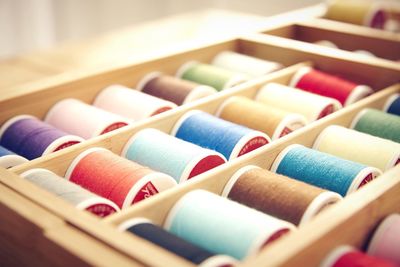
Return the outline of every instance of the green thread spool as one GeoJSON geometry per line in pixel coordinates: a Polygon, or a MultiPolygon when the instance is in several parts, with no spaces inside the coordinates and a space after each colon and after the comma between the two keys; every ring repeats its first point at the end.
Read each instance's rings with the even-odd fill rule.
{"type": "Polygon", "coordinates": [[[374,109],[365,109],[358,113],[358,114],[353,120],[351,127],[356,130],[362,132],[376,136],[394,141],[400,143],[400,116],[398,116],[374,109]]]}
{"type": "Polygon", "coordinates": [[[230,71],[222,68],[207,64],[200,63],[196,61],[191,61],[181,66],[176,75],[178,77],[187,80],[210,86],[214,88],[219,91],[229,88],[245,81],[249,78],[246,75],[230,71]]]}

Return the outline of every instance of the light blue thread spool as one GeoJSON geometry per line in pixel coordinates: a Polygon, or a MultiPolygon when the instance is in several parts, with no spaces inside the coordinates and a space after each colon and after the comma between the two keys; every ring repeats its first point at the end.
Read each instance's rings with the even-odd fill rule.
{"type": "Polygon", "coordinates": [[[183,182],[194,176],[213,168],[226,162],[225,158],[220,153],[207,149],[201,147],[169,135],[158,130],[149,128],[140,131],[130,139],[123,149],[122,156],[128,159],[150,168],[170,175],[178,182],[183,182]]]}
{"type": "Polygon", "coordinates": [[[253,130],[243,126],[229,122],[204,112],[197,110],[192,110],[183,115],[175,125],[171,133],[173,135],[183,140],[193,143],[202,147],[214,150],[222,154],[229,160],[236,158],[251,151],[268,143],[269,143],[269,137],[265,134],[261,132],[253,130]]]}
{"type": "Polygon", "coordinates": [[[168,214],[165,224],[166,229],[176,235],[203,248],[215,253],[229,255],[237,259],[243,259],[258,252],[265,244],[277,238],[288,231],[295,229],[295,226],[285,221],[280,220],[230,200],[204,190],[194,190],[183,196],[174,206],[168,214]]]}
{"type": "Polygon", "coordinates": [[[271,170],[272,171],[328,190],[336,192],[344,196],[355,191],[361,186],[365,184],[381,174],[381,171],[376,168],[367,166],[351,161],[347,160],[308,148],[301,145],[294,144],[289,146],[280,153],[272,165],[271,170]]]}

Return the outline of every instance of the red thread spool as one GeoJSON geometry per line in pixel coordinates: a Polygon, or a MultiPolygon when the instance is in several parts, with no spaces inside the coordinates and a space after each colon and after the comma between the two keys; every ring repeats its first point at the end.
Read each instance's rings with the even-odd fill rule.
{"type": "Polygon", "coordinates": [[[336,99],[344,106],[351,104],[375,92],[369,86],[363,85],[359,85],[347,80],[337,77],[333,75],[322,72],[309,67],[304,67],[299,69],[293,77],[291,81],[290,86],[294,87],[316,94],[336,99]]]}
{"type": "Polygon", "coordinates": [[[322,263],[319,267],[399,267],[395,264],[382,259],[371,256],[359,251],[352,247],[348,246],[340,246],[331,252],[327,257],[322,263]]]}
{"type": "Polygon", "coordinates": [[[110,151],[103,148],[92,148],[83,152],[75,158],[69,167],[66,174],[66,178],[75,183],[98,195],[102,196],[114,202],[121,208],[126,208],[144,199],[175,186],[176,182],[173,178],[163,173],[156,172],[146,167],[118,156],[110,151]]]}

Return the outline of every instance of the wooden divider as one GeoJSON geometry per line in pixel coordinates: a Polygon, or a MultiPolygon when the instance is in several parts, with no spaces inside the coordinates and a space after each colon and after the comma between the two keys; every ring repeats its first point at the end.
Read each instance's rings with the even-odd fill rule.
{"type": "Polygon", "coordinates": [[[343,26],[343,23],[319,18],[315,18],[309,20],[285,25],[281,27],[264,31],[263,33],[291,39],[303,42],[313,43],[318,41],[325,40],[331,41],[341,49],[352,51],[361,49],[369,51],[378,57],[390,60],[400,60],[400,34],[385,32],[356,25],[349,25],[343,26]]]}

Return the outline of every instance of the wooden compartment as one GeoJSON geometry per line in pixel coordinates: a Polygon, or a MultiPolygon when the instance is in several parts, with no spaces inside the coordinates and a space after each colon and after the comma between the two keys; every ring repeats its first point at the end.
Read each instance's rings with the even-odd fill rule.
{"type": "Polygon", "coordinates": [[[400,60],[400,35],[394,33],[371,29],[360,26],[348,24],[322,19],[316,18],[284,26],[270,30],[264,31],[264,33],[277,36],[308,43],[314,43],[318,41],[325,40],[333,42],[339,49],[346,50],[351,52],[357,50],[365,50],[370,52],[380,58],[395,61],[400,60]]]}
{"type": "MultiPolygon", "coordinates": [[[[74,97],[89,103],[101,89],[111,84],[118,83],[132,87],[147,73],[156,70],[173,75],[180,65],[190,60],[209,62],[219,51],[232,50],[258,57],[283,63],[287,68],[260,78],[255,79],[201,100],[175,109],[63,150],[0,173],[1,190],[9,191],[16,195],[8,204],[14,219],[2,229],[1,234],[12,231],[15,242],[35,242],[35,239],[44,240],[52,233],[60,246],[73,255],[67,263],[74,263],[73,259],[80,259],[87,264],[112,265],[123,265],[127,261],[137,265],[156,266],[191,266],[193,265],[148,242],[132,235],[118,232],[114,225],[134,216],[145,216],[161,224],[170,208],[184,193],[196,188],[202,188],[220,194],[226,182],[237,169],[248,164],[269,168],[278,153],[289,144],[299,143],[310,147],[316,136],[327,126],[333,124],[348,126],[357,112],[366,107],[381,108],[388,97],[395,92],[400,92],[400,84],[395,84],[400,79],[400,67],[390,62],[377,59],[369,60],[323,47],[319,48],[277,37],[258,34],[252,34],[245,37],[220,42],[212,45],[193,48],[158,59],[125,66],[88,75],[81,74],[61,80],[29,86],[3,96],[0,100],[0,123],[15,115],[26,113],[42,118],[48,109],[57,101],[67,97],[74,97]],[[203,174],[188,182],[133,206],[102,221],[87,213],[79,211],[47,192],[16,176],[29,168],[43,167],[63,176],[73,158],[87,148],[96,146],[105,147],[119,154],[123,146],[132,135],[141,129],[151,127],[168,133],[177,120],[188,110],[199,109],[213,114],[222,102],[230,96],[239,95],[252,98],[263,85],[269,82],[288,83],[291,77],[300,67],[311,64],[322,70],[341,75],[373,87],[377,92],[371,96],[307,126],[268,145],[203,174]],[[14,200],[19,203],[25,202],[40,209],[54,217],[55,225],[43,225],[46,217],[42,220],[29,217],[26,221],[27,227],[42,226],[34,237],[14,230],[11,224],[20,222],[18,205],[14,205],[14,200]],[[109,261],[100,262],[103,257],[95,258],[96,253],[101,253],[101,248],[108,252],[109,261]],[[89,240],[95,253],[91,257],[78,252],[89,247],[89,240]],[[68,238],[63,240],[64,225],[71,227],[64,231],[68,238]],[[74,251],[71,247],[81,242],[74,251]]],[[[282,239],[264,250],[258,255],[243,262],[243,266],[316,266],[326,253],[338,244],[347,243],[360,247],[366,240],[367,235],[386,214],[400,211],[400,167],[397,167],[324,212],[297,232],[282,239]]],[[[15,246],[9,250],[22,258],[27,247],[16,253],[15,246]]],[[[45,251],[46,245],[39,244],[38,253],[45,251]]]]}

